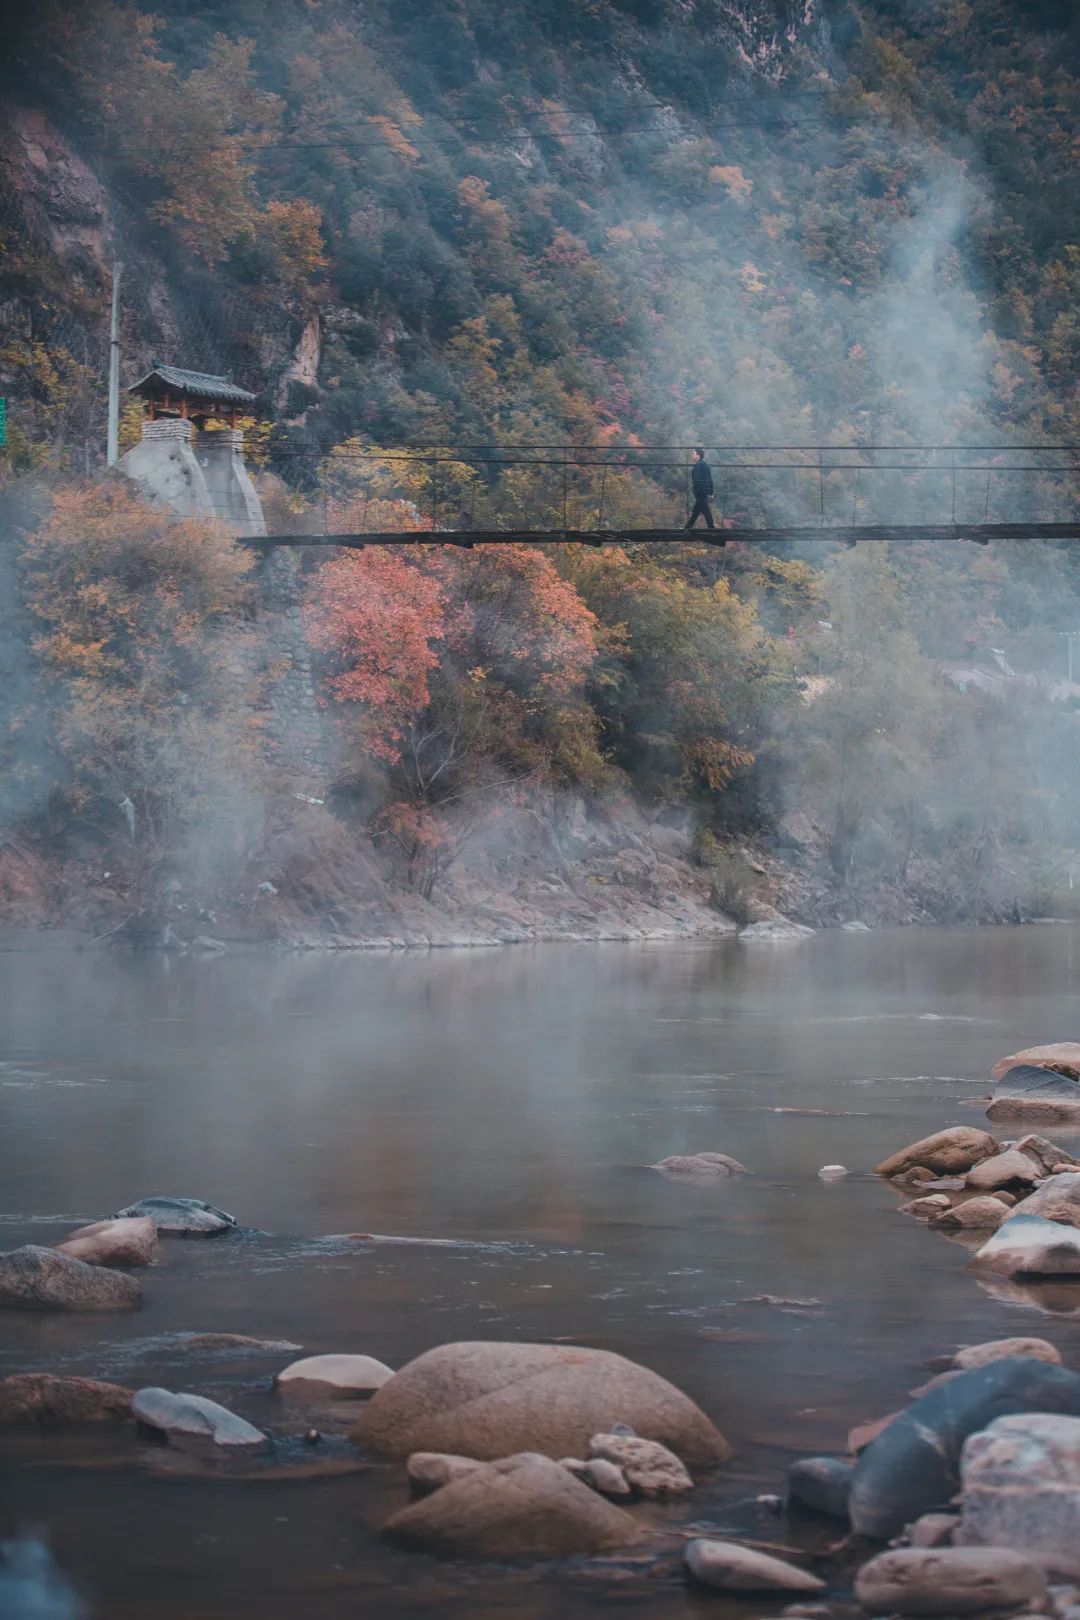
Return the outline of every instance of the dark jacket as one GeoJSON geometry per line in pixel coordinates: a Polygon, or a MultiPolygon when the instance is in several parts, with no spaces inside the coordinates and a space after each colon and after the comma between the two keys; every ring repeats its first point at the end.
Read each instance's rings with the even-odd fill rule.
{"type": "Polygon", "coordinates": [[[707,461],[703,459],[693,464],[691,474],[692,490],[696,499],[702,499],[713,495],[714,487],[711,468],[707,461]]]}

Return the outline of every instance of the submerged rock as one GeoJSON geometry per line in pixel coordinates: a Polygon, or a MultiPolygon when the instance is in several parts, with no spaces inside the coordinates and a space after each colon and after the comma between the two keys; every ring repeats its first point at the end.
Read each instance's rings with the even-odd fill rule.
{"type": "Polygon", "coordinates": [[[170,1444],[181,1450],[211,1446],[233,1449],[251,1449],[263,1447],[269,1442],[263,1433],[216,1402],[199,1395],[174,1393],[159,1387],[148,1387],[137,1391],[132,1404],[132,1413],[138,1422],[164,1435],[170,1444]]]}
{"type": "Polygon", "coordinates": [[[1008,1213],[1007,1208],[996,1198],[989,1196],[979,1196],[960,1202],[932,1217],[930,1224],[936,1229],[966,1229],[980,1231],[993,1231],[1005,1221],[1008,1213]]]}
{"type": "Polygon", "coordinates": [[[73,1587],[58,1567],[44,1543],[36,1538],[21,1538],[0,1543],[0,1615],[6,1620],[85,1620],[89,1613],[73,1587]]]}
{"type": "Polygon", "coordinates": [[[1005,1547],[1024,1553],[1046,1570],[1075,1577],[1080,1576],[1080,1417],[1026,1413],[1002,1417],[966,1441],[960,1462],[963,1490],[962,1519],[956,1535],[957,1544],[1005,1547]]]}
{"type": "Polygon", "coordinates": [[[759,941],[785,943],[792,943],[808,939],[814,936],[815,930],[808,926],[798,924],[783,917],[755,922],[739,930],[738,937],[740,941],[751,942],[759,941]]]}
{"type": "Polygon", "coordinates": [[[679,1457],[666,1447],[652,1440],[612,1433],[593,1435],[589,1448],[589,1461],[600,1460],[619,1467],[630,1487],[643,1497],[651,1499],[668,1499],[686,1494],[693,1489],[693,1480],[679,1457]]]}
{"type": "Polygon", "coordinates": [[[851,1462],[835,1457],[823,1456],[797,1459],[788,1469],[788,1485],[790,1499],[817,1512],[838,1518],[846,1518],[848,1514],[848,1498],[854,1466],[851,1462]]]}
{"type": "Polygon", "coordinates": [[[384,1526],[384,1534],[435,1553],[503,1560],[538,1559],[596,1552],[632,1545],[641,1535],[635,1520],[577,1479],[556,1461],[534,1453],[523,1453],[491,1463],[483,1463],[395,1514],[384,1526]]]}
{"type": "Polygon", "coordinates": [[[1004,1549],[911,1548],[885,1552],[864,1565],[856,1577],[855,1590],[860,1603],[873,1614],[954,1616],[1012,1609],[1047,1597],[1045,1576],[1032,1562],[1016,1552],[1004,1549]]]}
{"type": "Polygon", "coordinates": [[[826,1590],[824,1581],[793,1564],[735,1543],[707,1538],[698,1538],[687,1543],[684,1553],[685,1566],[695,1581],[718,1590],[736,1592],[793,1592],[814,1593],[826,1590]]]}
{"type": "Polygon", "coordinates": [[[876,1173],[890,1178],[900,1176],[919,1168],[929,1169],[936,1175],[965,1174],[977,1164],[999,1153],[998,1143],[988,1132],[974,1127],[954,1126],[920,1140],[895,1153],[876,1166],[876,1173]]]}
{"type": "Polygon", "coordinates": [[[276,1376],[275,1385],[280,1393],[291,1396],[334,1394],[347,1397],[367,1397],[393,1376],[393,1369],[367,1355],[325,1354],[304,1358],[291,1364],[276,1376]]]}
{"type": "Polygon", "coordinates": [[[731,1156],[714,1152],[703,1152],[691,1155],[671,1155],[649,1167],[670,1175],[686,1175],[730,1177],[747,1173],[745,1167],[731,1156]]]}
{"type": "Polygon", "coordinates": [[[615,1421],[628,1421],[642,1437],[658,1440],[690,1464],[709,1466],[727,1459],[731,1448],[703,1412],[687,1397],[658,1375],[608,1351],[556,1345],[481,1342],[445,1344],[416,1358],[378,1389],[351,1430],[355,1441],[399,1456],[422,1449],[491,1459],[527,1449],[542,1451],[552,1457],[583,1455],[593,1435],[610,1431],[615,1421]]]}
{"type": "Polygon", "coordinates": [[[38,1373],[12,1375],[0,1380],[0,1423],[91,1423],[120,1421],[130,1416],[133,1392],[123,1386],[86,1378],[38,1373]]]}
{"type": "Polygon", "coordinates": [[[1075,1079],[1065,1077],[1049,1069],[1029,1064],[1009,1068],[996,1083],[986,1115],[993,1121],[1026,1119],[1063,1123],[1080,1121],[1080,1087],[1075,1079]]]}
{"type": "Polygon", "coordinates": [[[159,1233],[209,1236],[218,1235],[236,1227],[236,1217],[200,1200],[156,1196],[143,1199],[117,1212],[116,1219],[145,1217],[151,1219],[159,1233]]]}
{"type": "Polygon", "coordinates": [[[148,1218],[110,1218],[85,1226],[72,1233],[66,1240],[56,1246],[58,1251],[90,1264],[112,1266],[148,1266],[155,1257],[157,1249],[157,1233],[154,1223],[148,1218]]]}
{"type": "Polygon", "coordinates": [[[1026,1201],[1010,1213],[988,1242],[977,1251],[972,1263],[980,1268],[1007,1275],[1058,1276],[1080,1276],[1080,1232],[1075,1227],[1025,1212],[1026,1201]]]}
{"type": "Polygon", "coordinates": [[[302,1346],[292,1341],[283,1340],[263,1339],[242,1334],[223,1332],[199,1334],[192,1333],[184,1336],[181,1342],[183,1349],[197,1352],[233,1349],[279,1353],[300,1350],[302,1346]]]}
{"type": "Polygon", "coordinates": [[[899,1534],[906,1524],[928,1512],[945,1507],[958,1488],[961,1450],[966,1439],[1003,1415],[1015,1412],[1049,1412],[1080,1416],[1080,1375],[1027,1357],[1010,1357],[977,1369],[961,1372],[908,1407],[864,1450],[854,1468],[848,1510],[856,1534],[883,1541],[899,1534]]]}
{"type": "Polygon", "coordinates": [[[1001,1060],[991,1069],[991,1078],[998,1082],[1009,1070],[1022,1066],[1036,1066],[1053,1070],[1075,1081],[1080,1081],[1080,1043],[1060,1042],[1025,1049],[1001,1060]]]}
{"type": "Polygon", "coordinates": [[[818,1178],[825,1181],[832,1181],[845,1178],[849,1173],[845,1166],[837,1164],[830,1164],[822,1167],[818,1172],[818,1178]]]}
{"type": "Polygon", "coordinates": [[[1037,1337],[1013,1337],[965,1347],[957,1351],[953,1359],[953,1367],[962,1370],[971,1370],[1011,1356],[1024,1356],[1055,1365],[1062,1365],[1061,1353],[1045,1339],[1037,1337]]]}
{"type": "Polygon", "coordinates": [[[127,1310],[137,1307],[142,1299],[138,1282],[125,1274],[99,1266],[93,1266],[53,1249],[29,1245],[0,1255],[0,1307],[86,1312],[127,1310]]]}

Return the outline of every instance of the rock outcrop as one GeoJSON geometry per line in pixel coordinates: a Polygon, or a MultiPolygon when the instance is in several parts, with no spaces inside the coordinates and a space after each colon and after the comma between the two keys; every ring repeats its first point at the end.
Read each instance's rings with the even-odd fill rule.
{"type": "Polygon", "coordinates": [[[93,1423],[121,1421],[131,1415],[133,1391],[119,1385],[87,1378],[37,1373],[12,1375],[0,1380],[0,1423],[93,1423]]]}

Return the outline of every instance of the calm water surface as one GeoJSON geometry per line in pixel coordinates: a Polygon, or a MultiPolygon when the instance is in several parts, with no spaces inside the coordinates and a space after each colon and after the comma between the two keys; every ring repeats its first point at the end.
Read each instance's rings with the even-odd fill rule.
{"type": "MultiPolygon", "coordinates": [[[[139,1312],[122,1316],[0,1318],[0,1371],[60,1370],[203,1391],[271,1429],[298,1426],[267,1388],[286,1356],[192,1355],[181,1334],[227,1331],[295,1340],[308,1352],[367,1351],[396,1366],[433,1344],[460,1338],[568,1339],[619,1351],[660,1371],[696,1397],[737,1447],[736,1459],[673,1516],[780,1541],[795,1531],[752,1504],[798,1453],[841,1448],[848,1425],[895,1408],[935,1356],[984,1337],[1042,1332],[1080,1361],[1080,1320],[1067,1293],[995,1299],[965,1269],[968,1251],[896,1215],[897,1196],[866,1172],[900,1143],[951,1123],[977,1123],[989,1065],[1021,1044],[1077,1037],[1080,934],[1068,927],[960,933],[824,934],[800,946],[560,946],[420,955],[133,961],[44,953],[0,956],[0,1245],[58,1241],[67,1229],[153,1192],[199,1196],[232,1210],[255,1237],[164,1243],[139,1312]],[[666,1154],[709,1149],[734,1153],[754,1174],[737,1182],[690,1186],[642,1168],[666,1154]],[[374,1247],[341,1237],[355,1231],[459,1239],[460,1248],[374,1247]],[[835,1161],[854,1175],[828,1186],[815,1173],[835,1161]]],[[[400,1463],[334,1478],[238,1480],[199,1470],[125,1434],[2,1438],[0,1531],[42,1528],[100,1620],[335,1620],[420,1614],[575,1620],[625,1606],[648,1618],[769,1612],[691,1595],[663,1569],[627,1579],[590,1567],[524,1573],[446,1565],[386,1548],[377,1526],[404,1497],[400,1463]]]]}

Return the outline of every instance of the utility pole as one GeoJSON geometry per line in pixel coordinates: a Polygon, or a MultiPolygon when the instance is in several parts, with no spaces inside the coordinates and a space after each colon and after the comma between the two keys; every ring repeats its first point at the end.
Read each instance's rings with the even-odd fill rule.
{"type": "Polygon", "coordinates": [[[119,292],[122,264],[116,260],[113,265],[109,369],[107,448],[107,464],[110,468],[116,465],[118,459],[119,419],[120,306],[119,292]]]}

